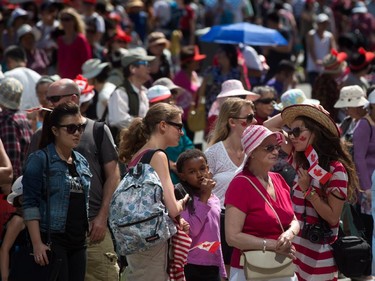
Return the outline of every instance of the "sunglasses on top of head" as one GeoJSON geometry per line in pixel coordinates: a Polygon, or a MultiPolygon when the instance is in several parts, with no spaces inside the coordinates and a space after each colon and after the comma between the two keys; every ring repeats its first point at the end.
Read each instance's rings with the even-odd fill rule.
{"type": "Polygon", "coordinates": [[[309,130],[305,128],[295,127],[295,128],[288,130],[287,131],[288,136],[291,137],[292,134],[295,138],[296,138],[300,136],[303,131],[307,131],[309,130]]]}
{"type": "Polygon", "coordinates": [[[246,119],[247,124],[251,124],[254,118],[254,114],[248,114],[247,116],[241,117],[231,117],[229,118],[238,119],[246,119]]]}
{"type": "Polygon", "coordinates": [[[75,134],[77,130],[81,135],[84,131],[86,126],[85,122],[84,124],[72,124],[62,125],[58,125],[58,127],[62,128],[60,127],[66,128],[67,133],[70,134],[75,134]]]}

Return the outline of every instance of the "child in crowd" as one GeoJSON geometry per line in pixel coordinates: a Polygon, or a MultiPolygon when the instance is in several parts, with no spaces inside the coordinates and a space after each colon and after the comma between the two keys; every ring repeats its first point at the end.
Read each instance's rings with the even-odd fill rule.
{"type": "Polygon", "coordinates": [[[220,281],[220,276],[225,278],[226,274],[220,244],[220,211],[221,213],[220,201],[217,196],[212,193],[212,189],[215,187],[215,183],[212,179],[207,162],[206,156],[199,150],[194,149],[183,152],[178,158],[176,163],[177,171],[181,181],[176,187],[176,189],[185,189],[192,199],[187,205],[187,209],[180,214],[190,225],[190,230],[189,234],[192,239],[192,246],[189,252],[187,264],[185,270],[186,281],[194,280],[195,281],[220,281]]]}

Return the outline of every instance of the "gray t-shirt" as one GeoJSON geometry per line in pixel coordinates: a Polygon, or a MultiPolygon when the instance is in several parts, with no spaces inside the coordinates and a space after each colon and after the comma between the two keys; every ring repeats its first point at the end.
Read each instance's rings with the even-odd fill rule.
{"type": "MultiPolygon", "coordinates": [[[[91,120],[87,118],[87,124],[79,144],[76,150],[84,156],[88,161],[90,170],[92,174],[89,196],[89,218],[90,220],[97,216],[100,209],[103,195],[103,185],[105,181],[104,174],[104,167],[101,167],[100,158],[103,164],[118,160],[118,153],[108,126],[104,125],[104,133],[101,148],[97,150],[93,134],[93,130],[95,121],[91,120]]],[[[29,154],[39,149],[39,144],[41,136],[42,130],[37,130],[32,137],[32,138],[28,153],[29,154]]]]}

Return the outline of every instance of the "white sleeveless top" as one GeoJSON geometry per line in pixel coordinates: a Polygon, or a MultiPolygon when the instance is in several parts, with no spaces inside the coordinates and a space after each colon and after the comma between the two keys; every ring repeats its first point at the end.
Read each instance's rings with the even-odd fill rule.
{"type": "MultiPolygon", "coordinates": [[[[324,31],[323,36],[324,37],[320,38],[315,30],[313,30],[308,33],[313,32],[313,42],[315,51],[316,59],[324,60],[322,59],[328,54],[329,54],[331,48],[330,43],[332,37],[332,33],[328,31],[324,31]]],[[[321,66],[316,65],[314,61],[313,61],[309,52],[308,50],[307,55],[308,53],[307,62],[307,71],[310,72],[319,72],[319,73],[323,71],[323,67],[321,66]]]]}

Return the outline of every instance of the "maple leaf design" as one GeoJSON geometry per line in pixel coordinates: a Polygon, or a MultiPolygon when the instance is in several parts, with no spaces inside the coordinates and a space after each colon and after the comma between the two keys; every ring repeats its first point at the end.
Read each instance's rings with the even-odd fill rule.
{"type": "Polygon", "coordinates": [[[202,247],[205,248],[210,247],[212,245],[209,243],[207,244],[203,244],[202,247]]]}
{"type": "Polygon", "coordinates": [[[316,155],[314,154],[312,154],[311,157],[312,162],[314,163],[316,160],[316,155]]]}
{"type": "Polygon", "coordinates": [[[322,176],[322,172],[321,169],[314,169],[314,174],[319,177],[322,176]]]}
{"type": "Polygon", "coordinates": [[[301,136],[300,139],[300,141],[305,141],[307,138],[305,136],[301,136]]]}

